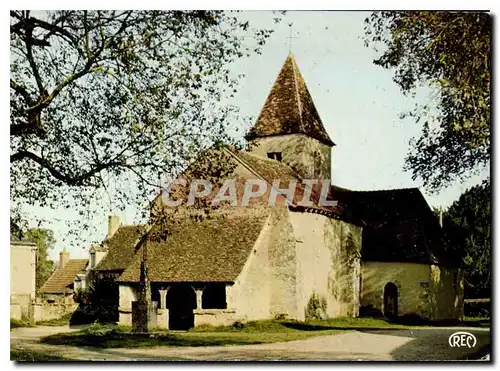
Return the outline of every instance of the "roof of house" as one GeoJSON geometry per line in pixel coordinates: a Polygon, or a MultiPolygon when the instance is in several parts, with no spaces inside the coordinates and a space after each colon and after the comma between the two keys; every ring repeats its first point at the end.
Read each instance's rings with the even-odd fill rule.
{"type": "Polygon", "coordinates": [[[320,141],[330,146],[334,145],[322,123],[316,108],[295,60],[290,52],[266,100],[255,125],[249,132],[246,138],[251,139],[268,136],[290,134],[304,134],[320,141]]]}
{"type": "Polygon", "coordinates": [[[135,253],[134,249],[133,249],[139,240],[143,233],[141,225],[130,225],[128,226],[121,226],[111,237],[104,240],[103,242],[108,248],[108,252],[106,255],[98,264],[94,269],[98,271],[123,271],[131,262],[135,253]]]}
{"type": "Polygon", "coordinates": [[[70,259],[63,268],[59,268],[54,272],[52,274],[45,283],[40,290],[41,293],[54,294],[64,294],[70,291],[70,289],[68,286],[74,282],[76,276],[80,273],[84,271],[88,263],[88,259],[70,259]]]}
{"type": "MultiPolygon", "coordinates": [[[[263,216],[249,212],[237,215],[217,214],[202,221],[197,221],[187,217],[182,218],[168,226],[168,237],[165,242],[148,242],[148,277],[151,282],[233,282],[241,271],[251,252],[267,218],[263,216]]],[[[119,280],[123,282],[139,282],[142,253],[136,253],[132,262],[120,277],[119,280]]]]}
{"type": "Polygon", "coordinates": [[[294,179],[297,181],[293,199],[290,205],[291,209],[298,211],[304,211],[325,213],[331,217],[360,226],[366,226],[364,220],[357,215],[354,215],[353,210],[345,203],[343,199],[339,199],[334,191],[339,187],[332,186],[328,188],[328,193],[324,199],[337,202],[336,206],[328,206],[321,203],[323,183],[319,182],[313,186],[309,198],[312,204],[308,207],[301,206],[301,202],[306,192],[306,186],[299,174],[286,164],[275,160],[260,156],[250,152],[239,151],[235,153],[238,158],[260,176],[269,184],[273,184],[273,180],[279,179],[281,189],[288,188],[290,180],[294,179]]]}
{"type": "Polygon", "coordinates": [[[89,250],[90,253],[101,252],[107,252],[108,250],[108,246],[102,243],[98,244],[92,244],[89,250]]]}
{"type": "Polygon", "coordinates": [[[349,209],[353,216],[364,223],[363,234],[363,241],[361,255],[364,260],[379,261],[392,261],[426,263],[446,265],[454,265],[458,264],[444,250],[445,246],[437,219],[429,207],[419,189],[413,188],[372,191],[353,191],[338,187],[333,187],[333,198],[339,200],[343,207],[349,209]]]}
{"type": "MultiPolygon", "coordinates": [[[[245,188],[246,180],[251,179],[263,179],[268,185],[268,192],[262,196],[253,198],[249,202],[250,206],[256,205],[259,207],[263,205],[268,205],[270,189],[275,180],[280,180],[279,188],[284,189],[289,188],[291,180],[296,182],[294,197],[291,201],[291,206],[297,206],[303,198],[306,191],[306,184],[302,182],[300,175],[292,168],[286,164],[269,158],[260,156],[254,153],[234,149],[227,146],[219,152],[225,152],[230,156],[225,158],[215,172],[222,171],[218,168],[227,165],[227,168],[233,170],[223,171],[229,174],[227,178],[234,179],[236,195],[239,204],[241,203],[245,188]],[[254,175],[250,177],[232,172],[236,168],[235,164],[243,165],[248,171],[254,175]]],[[[309,199],[312,203],[308,209],[313,211],[329,213],[333,217],[354,223],[358,223],[353,218],[349,218],[349,211],[343,209],[339,206],[327,206],[320,203],[322,187],[322,183],[319,182],[312,187],[312,191],[309,199]]],[[[190,184],[189,181],[185,185],[181,186],[177,185],[171,188],[169,196],[171,200],[176,200],[179,198],[186,199],[189,193],[189,188],[190,184]]],[[[205,197],[209,200],[215,196],[219,190],[219,185],[212,183],[212,190],[211,194],[205,197]]],[[[203,174],[199,176],[204,179],[215,177],[210,174],[203,174]]],[[[192,165],[189,171],[194,171],[194,165],[192,165]]],[[[326,200],[333,200],[329,194],[326,200]]],[[[281,204],[280,200],[277,200],[276,204],[281,204]]],[[[156,205],[156,199],[151,203],[156,205]]],[[[202,162],[206,160],[205,156],[201,161],[202,162]]],[[[199,166],[203,167],[203,163],[199,166]]]]}
{"type": "Polygon", "coordinates": [[[27,239],[21,240],[10,239],[10,244],[11,246],[28,247],[28,246],[32,248],[35,247],[36,247],[36,243],[30,240],[25,240],[27,239]]]}
{"type": "MultiPolygon", "coordinates": [[[[394,261],[449,265],[450,260],[443,251],[443,243],[440,237],[437,221],[419,190],[415,188],[378,191],[358,191],[332,186],[328,199],[338,201],[337,207],[323,207],[315,205],[310,209],[325,209],[337,218],[363,227],[362,259],[370,261],[394,261]]],[[[166,243],[148,243],[149,279],[155,281],[232,281],[240,271],[261,229],[265,219],[261,216],[231,216],[225,219],[208,220],[197,222],[184,217],[181,225],[173,226],[166,243]]],[[[98,270],[124,270],[120,281],[138,281],[139,277],[141,256],[138,244],[140,235],[136,226],[120,227],[113,237],[105,242],[109,247],[108,255],[99,263],[98,270]]],[[[286,164],[247,152],[231,150],[236,159],[271,185],[274,179],[282,179],[282,189],[291,178],[299,180],[291,209],[302,198],[303,186],[299,175],[286,164]]],[[[311,199],[317,199],[318,194],[312,194],[311,199]]]]}

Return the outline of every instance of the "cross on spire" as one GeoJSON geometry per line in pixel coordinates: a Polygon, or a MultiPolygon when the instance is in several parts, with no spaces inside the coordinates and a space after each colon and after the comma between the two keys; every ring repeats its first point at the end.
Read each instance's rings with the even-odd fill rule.
{"type": "Polygon", "coordinates": [[[293,23],[289,23],[289,37],[287,37],[289,44],[289,50],[291,53],[292,47],[292,39],[297,39],[297,37],[293,37],[292,34],[292,29],[293,23]]]}

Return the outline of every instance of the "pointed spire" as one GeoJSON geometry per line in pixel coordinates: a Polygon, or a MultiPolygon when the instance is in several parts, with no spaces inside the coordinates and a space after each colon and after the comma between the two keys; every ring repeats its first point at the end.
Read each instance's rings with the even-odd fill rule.
{"type": "Polygon", "coordinates": [[[330,138],[324,127],[293,55],[291,50],[272,88],[261,111],[256,123],[247,135],[247,139],[252,139],[269,136],[291,134],[304,134],[316,139],[327,145],[331,146],[335,145],[330,138]]]}

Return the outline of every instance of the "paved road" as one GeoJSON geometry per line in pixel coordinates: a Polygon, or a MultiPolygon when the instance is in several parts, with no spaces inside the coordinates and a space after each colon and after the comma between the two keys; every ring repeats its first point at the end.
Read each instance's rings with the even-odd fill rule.
{"type": "Polygon", "coordinates": [[[208,347],[163,347],[139,349],[125,349],[121,348],[107,349],[91,347],[59,346],[37,343],[41,337],[60,332],[75,331],[66,327],[40,327],[33,328],[19,328],[11,331],[11,347],[38,350],[50,351],[52,354],[75,360],[212,360],[316,360],[320,361],[331,360],[378,360],[382,361],[395,360],[446,360],[463,359],[475,353],[481,348],[490,344],[490,329],[480,328],[423,328],[408,330],[355,330],[333,335],[313,337],[309,339],[280,343],[238,346],[208,347]],[[448,343],[448,335],[460,330],[469,331],[477,337],[477,345],[473,348],[449,348],[448,343]]]}

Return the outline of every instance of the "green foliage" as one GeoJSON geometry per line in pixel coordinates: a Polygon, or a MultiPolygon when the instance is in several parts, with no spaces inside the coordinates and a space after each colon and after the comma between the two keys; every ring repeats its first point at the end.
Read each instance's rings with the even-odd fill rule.
{"type": "Polygon", "coordinates": [[[98,208],[88,206],[112,199],[114,207],[124,209],[131,205],[142,207],[158,186],[158,178],[171,176],[184,168],[201,151],[218,141],[236,142],[227,134],[227,122],[237,120],[237,108],[220,102],[235,95],[240,75],[232,74],[230,65],[239,59],[259,52],[272,31],[252,28],[248,22],[243,22],[231,11],[74,11],[10,12],[10,112],[11,212],[13,220],[20,221],[24,215],[23,204],[54,208],[62,207],[76,211],[81,217],[71,229],[76,237],[89,228],[88,222],[98,208]]]}
{"type": "Polygon", "coordinates": [[[491,303],[489,299],[468,299],[470,300],[465,300],[464,305],[464,316],[469,318],[482,319],[491,318],[491,303]]]}
{"type": "Polygon", "coordinates": [[[72,316],[70,322],[72,324],[92,323],[96,322],[103,323],[110,323],[118,321],[118,302],[119,298],[118,285],[115,279],[108,277],[104,277],[99,279],[90,275],[88,289],[76,292],[74,298],[79,306],[72,316]]]}
{"type": "Polygon", "coordinates": [[[489,163],[490,155],[491,119],[490,115],[491,95],[490,91],[491,49],[490,41],[492,25],[491,16],[486,13],[462,12],[434,12],[422,11],[402,12],[386,11],[373,13],[365,22],[365,43],[375,46],[385,45],[383,53],[374,63],[384,68],[394,70],[394,80],[405,94],[414,94],[418,85],[429,85],[434,88],[435,97],[430,102],[423,104],[416,103],[414,109],[401,115],[423,123],[423,130],[419,139],[412,142],[412,149],[406,160],[406,168],[412,171],[414,180],[419,177],[430,190],[437,190],[455,180],[467,178],[472,173],[489,163]],[[437,117],[433,117],[433,110],[437,111],[437,117]]]}
{"type": "Polygon", "coordinates": [[[54,269],[54,265],[53,261],[49,259],[49,250],[54,249],[55,241],[52,230],[36,228],[34,229],[30,229],[25,233],[23,237],[36,243],[37,247],[36,277],[36,288],[37,292],[44,284],[54,269]]]}
{"type": "Polygon", "coordinates": [[[492,273],[491,250],[491,199],[492,195],[491,184],[489,180],[485,180],[482,184],[471,188],[461,195],[444,214],[443,225],[449,251],[451,255],[461,258],[463,264],[465,287],[465,298],[491,297],[491,277],[492,273]]]}
{"type": "Polygon", "coordinates": [[[321,320],[313,320],[307,321],[308,324],[317,326],[321,326],[325,328],[336,328],[340,329],[357,328],[370,328],[374,329],[393,328],[409,328],[408,326],[400,324],[396,324],[389,321],[386,319],[382,318],[362,317],[364,318],[346,317],[339,317],[337,318],[332,318],[321,320]]]}
{"type": "Polygon", "coordinates": [[[289,314],[283,313],[278,313],[274,315],[274,320],[281,321],[287,319],[288,315],[289,314]]]}
{"type": "Polygon", "coordinates": [[[233,328],[239,330],[243,329],[245,327],[243,323],[239,321],[235,321],[232,325],[233,328]]]}
{"type": "Polygon", "coordinates": [[[68,361],[72,359],[69,359],[58,355],[54,355],[53,352],[47,351],[36,351],[23,349],[19,349],[13,348],[15,349],[11,349],[10,356],[10,361],[26,361],[30,362],[51,361],[68,361]]]}
{"type": "Polygon", "coordinates": [[[305,316],[306,320],[323,319],[326,317],[327,303],[325,298],[320,296],[314,292],[311,296],[305,309],[305,316]]]}
{"type": "Polygon", "coordinates": [[[24,327],[35,327],[34,325],[28,322],[11,318],[10,321],[10,327],[11,329],[15,328],[24,327]]]}

